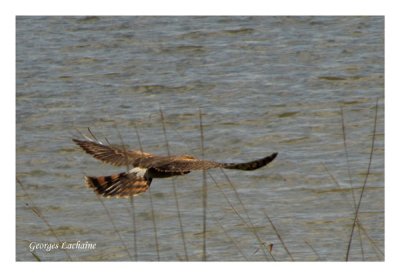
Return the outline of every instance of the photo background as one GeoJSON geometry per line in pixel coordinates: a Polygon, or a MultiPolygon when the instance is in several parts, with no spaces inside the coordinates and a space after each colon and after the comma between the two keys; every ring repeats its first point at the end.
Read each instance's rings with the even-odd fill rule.
{"type": "MultiPolygon", "coordinates": [[[[180,212],[176,208],[171,179],[156,180],[151,184],[152,210],[149,193],[136,197],[133,210],[129,200],[107,199],[101,202],[83,184],[83,175],[106,175],[126,170],[103,165],[84,153],[72,143],[71,138],[90,127],[97,137],[120,143],[119,132],[125,144],[138,149],[137,127],[144,151],[167,155],[160,108],[164,111],[170,153],[201,155],[199,107],[203,115],[205,158],[226,161],[252,160],[279,151],[278,159],[267,167],[253,172],[225,171],[240,197],[240,202],[224,174],[218,170],[209,172],[218,185],[207,175],[208,186],[207,259],[212,260],[273,260],[262,251],[253,230],[267,244],[274,243],[272,254],[276,260],[291,260],[266,217],[268,215],[280,233],[293,259],[303,261],[323,260],[336,261],[344,260],[354,214],[351,183],[357,200],[367,173],[374,124],[375,104],[379,98],[374,150],[367,185],[361,205],[362,247],[356,230],[350,260],[384,260],[384,238],[384,17],[17,17],[16,24],[16,89],[16,165],[17,177],[26,189],[25,193],[17,183],[16,192],[16,260],[35,260],[28,247],[30,242],[53,242],[57,240],[44,221],[44,217],[61,241],[89,241],[97,244],[96,251],[69,251],[71,260],[130,260],[134,257],[132,213],[136,216],[137,260],[184,260],[185,256],[178,217],[180,213],[189,261],[202,258],[202,172],[196,172],[175,179],[180,212]],[[345,122],[348,162],[343,141],[341,108],[345,122]],[[41,211],[42,219],[32,212],[32,206],[41,211]],[[154,221],[157,228],[157,242],[154,235],[154,221]],[[237,213],[252,227],[246,225],[237,213]]],[[[69,260],[64,251],[37,252],[41,260],[69,260]]]]}

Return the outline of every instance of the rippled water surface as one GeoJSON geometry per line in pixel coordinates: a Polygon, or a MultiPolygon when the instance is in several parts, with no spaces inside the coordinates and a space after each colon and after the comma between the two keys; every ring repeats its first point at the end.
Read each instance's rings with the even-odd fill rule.
{"type": "Polygon", "coordinates": [[[384,17],[16,17],[16,78],[16,171],[23,188],[16,183],[16,260],[201,260],[203,256],[203,176],[201,171],[173,179],[154,179],[150,191],[134,198],[134,203],[124,199],[100,199],[83,185],[83,175],[106,175],[127,170],[101,164],[76,147],[71,140],[89,127],[99,139],[124,144],[139,150],[138,130],[144,151],[160,154],[168,154],[159,110],[164,112],[166,132],[171,153],[202,156],[199,117],[199,108],[202,113],[205,158],[220,161],[240,161],[256,159],[277,151],[280,155],[273,163],[254,172],[209,170],[206,176],[208,191],[207,203],[206,248],[208,260],[299,261],[344,260],[354,217],[354,203],[359,201],[362,186],[367,179],[349,258],[353,260],[384,260],[384,17]],[[97,244],[94,249],[62,249],[58,243],[78,243],[97,244]],[[57,244],[59,249],[30,251],[29,245],[39,247],[40,243],[57,244]],[[376,129],[373,133],[377,98],[378,104],[376,129]],[[368,169],[373,138],[374,145],[369,174],[368,169]],[[347,153],[344,146],[343,125],[345,130],[347,153]]]}

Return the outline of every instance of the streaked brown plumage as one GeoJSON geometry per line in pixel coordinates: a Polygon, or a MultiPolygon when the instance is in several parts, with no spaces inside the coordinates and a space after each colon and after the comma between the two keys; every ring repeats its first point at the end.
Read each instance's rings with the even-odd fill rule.
{"type": "Polygon", "coordinates": [[[116,166],[122,166],[131,165],[134,167],[126,173],[115,174],[110,176],[92,177],[85,176],[85,183],[97,193],[105,197],[126,197],[133,196],[146,191],[149,187],[153,178],[163,178],[187,174],[194,170],[205,170],[213,168],[220,168],[242,170],[254,170],[264,166],[273,161],[279,153],[275,153],[261,159],[243,163],[223,163],[211,161],[201,160],[189,155],[171,156],[159,156],[144,152],[139,151],[127,150],[120,146],[112,145],[106,145],[93,141],[73,139],[74,142],[82,148],[85,152],[106,163],[116,166]]]}

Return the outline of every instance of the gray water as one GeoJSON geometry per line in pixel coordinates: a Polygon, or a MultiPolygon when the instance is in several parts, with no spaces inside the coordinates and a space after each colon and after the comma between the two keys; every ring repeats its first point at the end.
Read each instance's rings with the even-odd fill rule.
{"type": "Polygon", "coordinates": [[[79,149],[71,140],[89,127],[100,140],[126,144],[135,149],[140,149],[136,128],[145,152],[168,154],[159,109],[164,113],[170,153],[202,156],[199,117],[201,108],[204,133],[204,157],[211,160],[226,161],[248,161],[279,151],[277,159],[266,167],[255,171],[225,171],[235,190],[220,170],[209,170],[207,177],[207,259],[221,261],[252,260],[344,261],[354,216],[353,186],[354,198],[358,202],[364,181],[368,177],[360,208],[360,228],[356,227],[349,260],[384,260],[384,17],[16,17],[16,171],[25,191],[16,183],[16,261],[36,260],[34,254],[43,261],[78,260],[185,260],[185,245],[188,260],[201,260],[203,251],[203,211],[202,196],[203,176],[201,171],[173,179],[154,180],[149,191],[134,198],[134,209],[127,199],[100,199],[83,184],[83,175],[102,176],[127,170],[102,164],[79,149]],[[73,249],[66,252],[60,249],[30,251],[29,244],[77,242],[97,244],[94,249],[73,249]],[[343,112],[348,160],[344,145],[341,108],[343,112]],[[369,174],[367,173],[373,137],[375,141],[369,174]],[[378,104],[376,132],[373,136],[376,100],[378,104]],[[268,220],[268,214],[286,247],[287,251],[268,220]],[[178,213],[173,188],[175,183],[179,207],[178,213]],[[274,245],[271,254],[261,244],[274,245]],[[181,217],[184,240],[179,225],[179,213],[181,217]]]}

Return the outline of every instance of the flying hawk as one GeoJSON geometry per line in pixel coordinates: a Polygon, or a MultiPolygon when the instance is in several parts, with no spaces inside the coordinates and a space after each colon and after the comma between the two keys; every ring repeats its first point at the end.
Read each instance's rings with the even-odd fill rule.
{"type": "Polygon", "coordinates": [[[116,166],[122,166],[131,165],[134,167],[127,172],[106,176],[95,177],[85,176],[85,184],[89,187],[93,189],[96,193],[105,197],[128,197],[137,195],[148,190],[153,178],[163,178],[187,174],[194,170],[204,170],[214,168],[220,168],[242,170],[254,170],[266,165],[275,159],[278,153],[274,153],[264,158],[244,163],[223,163],[211,161],[201,160],[189,155],[171,156],[159,156],[140,151],[126,150],[122,146],[109,145],[105,145],[99,142],[84,140],[73,139],[73,141],[83,149],[87,153],[103,162],[116,166]]]}

